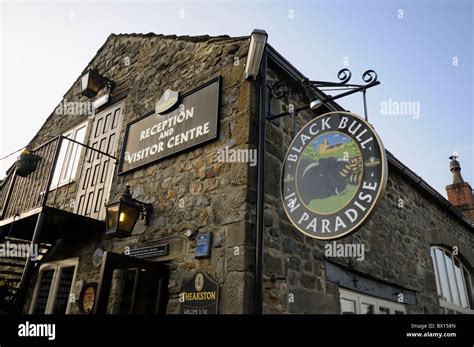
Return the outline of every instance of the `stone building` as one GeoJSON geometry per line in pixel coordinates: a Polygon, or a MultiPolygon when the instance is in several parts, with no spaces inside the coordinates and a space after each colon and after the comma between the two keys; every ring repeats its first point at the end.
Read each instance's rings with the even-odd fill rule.
{"type": "MultiPolygon", "coordinates": [[[[257,148],[258,136],[259,91],[257,82],[244,79],[244,69],[249,47],[249,37],[167,36],[152,34],[111,34],[28,145],[32,170],[22,173],[19,162],[9,170],[0,187],[0,228],[3,246],[39,245],[37,260],[5,255],[0,261],[0,274],[12,294],[5,300],[3,311],[18,309],[25,313],[244,313],[254,313],[257,168],[246,160],[220,160],[221,152],[251,155],[257,148]],[[134,201],[139,201],[148,222],[139,218],[129,236],[106,231],[114,226],[106,223],[106,205],[116,201],[128,185],[134,201]],[[176,115],[174,122],[197,120],[200,115],[211,120],[193,133],[174,133],[166,115],[176,115]],[[168,149],[141,146],[147,139],[162,136],[168,149]],[[84,92],[83,84],[99,76],[100,86],[84,92]],[[191,146],[179,147],[189,139],[184,136],[197,136],[191,146]],[[175,106],[183,100],[189,103],[181,110],[175,106]],[[173,103],[174,91],[181,93],[173,103]]],[[[318,114],[343,110],[336,102],[329,102],[315,111],[305,110],[296,115],[268,123],[266,145],[263,276],[263,313],[472,313],[474,249],[472,188],[458,176],[459,161],[451,161],[454,183],[447,187],[449,202],[387,151],[388,177],[385,195],[372,216],[357,232],[336,242],[316,240],[299,232],[286,217],[280,196],[280,173],[287,148],[299,129],[318,114]],[[358,250],[364,251],[356,256],[338,256],[340,250],[358,250]]],[[[268,81],[289,80],[300,81],[305,77],[267,43],[268,81]]],[[[290,104],[308,104],[311,100],[290,96],[270,102],[273,113],[285,112],[290,104]]],[[[115,224],[129,218],[119,210],[115,224]]]]}

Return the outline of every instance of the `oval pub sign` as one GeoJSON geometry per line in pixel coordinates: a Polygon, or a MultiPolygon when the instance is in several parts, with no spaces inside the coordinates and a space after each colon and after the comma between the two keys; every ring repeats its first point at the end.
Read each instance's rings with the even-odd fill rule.
{"type": "Polygon", "coordinates": [[[286,155],[283,167],[281,189],[282,199],[287,216],[294,226],[305,235],[318,239],[326,240],[342,238],[357,230],[370,216],[384,192],[387,178],[387,162],[383,144],[371,126],[357,115],[346,112],[331,112],[317,117],[304,126],[293,140],[286,155]]]}

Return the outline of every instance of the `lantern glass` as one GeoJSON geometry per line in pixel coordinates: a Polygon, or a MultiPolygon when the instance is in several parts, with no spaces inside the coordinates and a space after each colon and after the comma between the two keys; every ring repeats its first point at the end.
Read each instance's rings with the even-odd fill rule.
{"type": "Polygon", "coordinates": [[[141,210],[141,206],[137,204],[132,201],[123,200],[119,200],[119,201],[106,205],[106,234],[112,234],[119,237],[123,237],[130,236],[137,221],[140,216],[141,210]]]}
{"type": "Polygon", "coordinates": [[[95,70],[93,69],[88,71],[82,76],[81,81],[81,90],[82,94],[90,98],[95,97],[103,86],[104,82],[102,76],[95,70]]]}
{"type": "Polygon", "coordinates": [[[140,215],[141,210],[141,206],[133,203],[129,203],[125,201],[121,201],[118,219],[118,232],[121,234],[129,235],[131,234],[136,223],[140,215]]]}
{"type": "Polygon", "coordinates": [[[117,202],[109,204],[106,207],[106,232],[109,233],[114,233],[117,231],[118,221],[119,223],[120,202],[117,202]]]}

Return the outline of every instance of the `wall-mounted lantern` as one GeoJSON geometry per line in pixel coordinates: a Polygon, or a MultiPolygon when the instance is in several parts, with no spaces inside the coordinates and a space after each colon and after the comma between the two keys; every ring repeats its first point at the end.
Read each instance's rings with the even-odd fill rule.
{"type": "Polygon", "coordinates": [[[103,76],[99,74],[96,68],[91,68],[84,73],[81,78],[81,93],[86,96],[90,98],[95,97],[102,88],[106,86],[110,89],[112,88],[114,83],[110,80],[103,76]]]}
{"type": "Polygon", "coordinates": [[[120,195],[119,199],[106,205],[106,234],[121,238],[131,236],[133,230],[136,223],[140,217],[144,220],[146,226],[147,224],[148,226],[152,210],[152,205],[138,201],[132,198],[130,191],[130,186],[126,186],[124,192],[120,195]]]}

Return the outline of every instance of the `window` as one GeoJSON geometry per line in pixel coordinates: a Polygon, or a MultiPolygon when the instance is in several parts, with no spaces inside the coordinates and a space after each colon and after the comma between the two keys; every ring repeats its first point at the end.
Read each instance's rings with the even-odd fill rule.
{"type": "Polygon", "coordinates": [[[82,146],[66,139],[71,139],[80,143],[84,143],[87,127],[87,122],[85,122],[63,134],[65,138],[62,142],[57,163],[55,168],[51,185],[51,190],[59,186],[67,184],[74,181],[77,171],[82,150],[82,146]]]}
{"type": "Polygon", "coordinates": [[[470,289],[470,276],[465,266],[463,266],[459,259],[450,252],[443,248],[436,246],[431,248],[431,255],[433,263],[436,281],[437,290],[441,306],[448,309],[463,313],[472,313],[471,306],[470,289]]]}
{"type": "Polygon", "coordinates": [[[344,289],[340,289],[341,314],[406,314],[405,305],[367,295],[365,295],[344,289]]]}
{"type": "Polygon", "coordinates": [[[65,314],[69,313],[70,307],[69,297],[75,281],[77,263],[77,259],[71,259],[52,263],[47,263],[42,265],[38,274],[38,278],[29,314],[65,314]]]}

